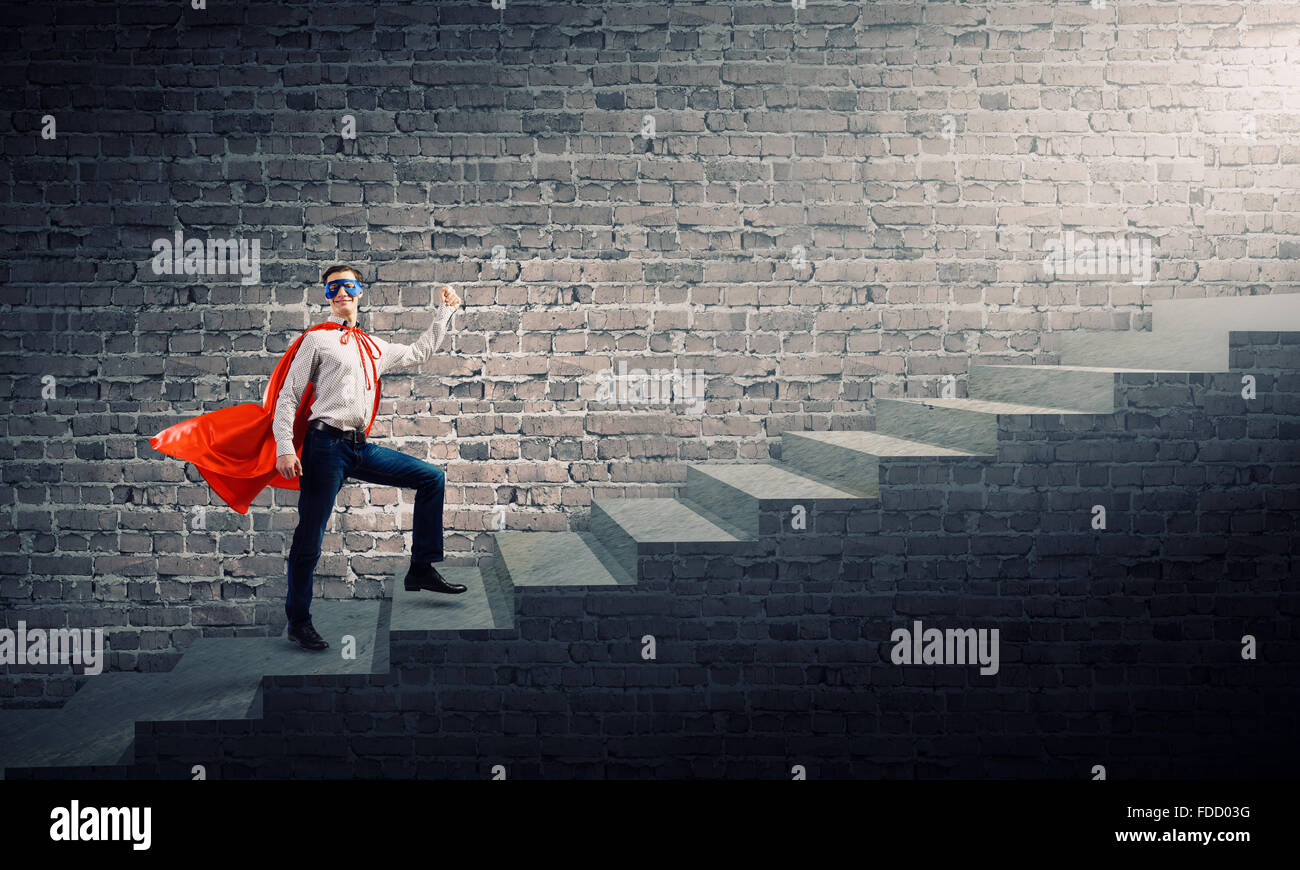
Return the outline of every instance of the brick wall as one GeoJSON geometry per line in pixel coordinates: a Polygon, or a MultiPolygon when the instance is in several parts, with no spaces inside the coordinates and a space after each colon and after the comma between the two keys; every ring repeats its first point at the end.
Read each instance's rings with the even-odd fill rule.
{"type": "MultiPolygon", "coordinates": [[[[245,517],[218,504],[193,470],[150,449],[148,436],[196,413],[259,398],[275,360],[299,330],[324,316],[313,284],[325,263],[354,260],[378,278],[363,304],[363,325],[383,336],[412,339],[430,316],[434,280],[454,283],[468,303],[437,360],[387,382],[376,434],[447,469],[448,556],[473,561],[489,549],[490,506],[506,503],[510,529],[582,529],[592,497],[670,493],[690,461],[770,457],[784,429],[871,428],[873,396],[936,395],[940,377],[988,360],[1050,361],[1060,331],[1145,328],[1152,299],[1296,291],[1300,208],[1294,52],[1300,43],[1300,3],[919,3],[779,3],[555,2],[374,4],[314,2],[307,4],[5,4],[11,30],[0,60],[0,250],[0,403],[0,595],[7,624],[104,626],[114,669],[168,670],[195,636],[278,630],[294,496],[267,492],[245,517]],[[1153,279],[1046,280],[1041,265],[1047,241],[1065,230],[1151,239],[1153,279]],[[589,375],[625,359],[632,368],[700,368],[708,372],[708,414],[598,405],[589,375]],[[189,238],[259,240],[261,281],[245,286],[232,276],[153,275],[151,244],[180,230],[189,238]],[[206,529],[192,529],[193,507],[206,505],[206,529]],[[356,139],[342,138],[343,115],[355,117],[356,139]],[[54,117],[56,138],[41,138],[45,115],[54,117]]],[[[406,557],[412,505],[393,489],[350,484],[324,545],[318,595],[374,597],[406,557]]],[[[0,704],[58,703],[75,681],[9,673],[0,684],[0,704]]]]}

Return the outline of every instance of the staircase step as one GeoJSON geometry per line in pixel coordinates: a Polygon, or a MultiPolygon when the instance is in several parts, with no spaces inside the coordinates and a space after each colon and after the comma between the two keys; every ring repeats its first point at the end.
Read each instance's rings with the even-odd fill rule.
{"type": "Polygon", "coordinates": [[[130,764],[136,722],[260,718],[261,678],[267,674],[368,673],[373,667],[380,602],[376,600],[318,600],[312,604],[312,623],[332,647],[320,653],[309,652],[288,641],[283,633],[279,637],[203,638],[194,642],[172,671],[158,673],[110,672],[90,677],[60,708],[37,711],[5,711],[0,717],[0,768],[18,768],[130,764]],[[356,659],[343,659],[340,640],[346,633],[356,638],[356,659]]]}
{"type": "Polygon", "coordinates": [[[62,708],[39,708],[35,709],[10,709],[0,710],[0,779],[6,778],[8,769],[26,765],[28,760],[37,757],[32,745],[34,736],[48,734],[62,708]]]}
{"type": "Polygon", "coordinates": [[[191,645],[170,673],[182,674],[198,671],[239,671],[259,678],[263,675],[307,675],[329,673],[367,673],[380,671],[375,665],[377,647],[382,646],[378,622],[382,602],[377,599],[316,599],[311,604],[312,625],[332,646],[322,654],[310,653],[289,640],[285,631],[275,637],[220,638],[200,638],[191,645]],[[343,659],[339,652],[345,634],[355,638],[356,659],[343,659]]]}
{"type": "Polygon", "coordinates": [[[781,463],[798,469],[802,473],[815,475],[861,497],[879,498],[879,466],[881,458],[961,458],[988,455],[890,436],[867,430],[834,430],[828,431],[783,432],[781,463]]]}
{"type": "Polygon", "coordinates": [[[786,465],[773,463],[718,463],[714,464],[688,464],[685,491],[691,507],[709,518],[717,517],[715,524],[728,531],[738,531],[742,537],[753,539],[759,535],[759,516],[761,508],[768,506],[787,507],[796,503],[803,503],[810,507],[844,508],[867,503],[868,498],[786,465]]]}
{"type": "Polygon", "coordinates": [[[1300,293],[1277,293],[1266,295],[1157,300],[1152,305],[1152,331],[1097,331],[1049,333],[1059,345],[1060,360],[1065,364],[1112,365],[1121,362],[1125,365],[1198,372],[1229,372],[1228,332],[1233,331],[1300,331],[1300,293]]]}
{"type": "Polygon", "coordinates": [[[1173,333],[1181,337],[1225,334],[1229,331],[1300,331],[1300,293],[1271,293],[1266,295],[1213,297],[1194,299],[1172,299],[1156,300],[1152,305],[1152,329],[1154,333],[1173,333]]]}
{"type": "Polygon", "coordinates": [[[980,453],[995,454],[998,435],[998,416],[1013,415],[1076,416],[1087,413],[1066,407],[1037,405],[1012,402],[957,398],[879,398],[876,405],[877,429],[882,434],[980,453]]]}
{"type": "Polygon", "coordinates": [[[493,534],[495,550],[495,566],[499,577],[517,587],[534,586],[595,586],[632,585],[633,579],[595,540],[591,532],[554,532],[500,531],[493,534]]]}
{"type": "Polygon", "coordinates": [[[639,555],[674,552],[682,545],[707,544],[710,552],[732,552],[742,550],[752,543],[752,539],[727,529],[699,510],[694,509],[687,500],[676,498],[631,498],[627,499],[595,499],[591,511],[591,530],[600,542],[618,561],[631,577],[637,577],[639,555]]]}
{"type": "Polygon", "coordinates": [[[968,392],[970,398],[1000,401],[1019,401],[1034,404],[1067,406],[1076,410],[1097,413],[1112,413],[1115,409],[1117,374],[1144,370],[1096,366],[1062,365],[972,364],[969,369],[968,392]]]}
{"type": "Polygon", "coordinates": [[[243,673],[194,671],[180,675],[174,671],[161,673],[116,672],[94,676],[38,729],[15,735],[0,748],[0,765],[7,769],[58,766],[99,766],[131,763],[136,722],[246,718],[257,695],[261,677],[243,673]]]}
{"type": "Polygon", "coordinates": [[[1177,371],[1216,372],[1228,371],[1228,349],[1227,330],[1220,333],[1181,335],[1174,332],[1112,331],[1087,331],[1051,333],[1062,364],[1069,365],[1106,367],[1122,363],[1126,366],[1144,371],[1172,370],[1177,371]]]}
{"type": "Polygon", "coordinates": [[[970,366],[968,385],[969,397],[988,400],[1020,401],[1032,404],[1067,406],[1078,411],[1090,413],[1113,413],[1116,409],[1116,389],[1120,375],[1131,373],[1153,374],[1166,373],[1188,374],[1197,370],[1185,368],[1174,369],[1150,367],[1129,368],[1073,364],[1051,365],[977,364],[970,366]]]}
{"type": "Polygon", "coordinates": [[[490,604],[484,576],[476,566],[452,566],[437,564],[436,569],[448,582],[464,584],[467,588],[465,592],[458,594],[443,594],[425,590],[408,592],[404,585],[405,570],[393,579],[393,600],[389,628],[390,632],[420,632],[436,630],[488,629],[510,627],[496,624],[490,604]]]}

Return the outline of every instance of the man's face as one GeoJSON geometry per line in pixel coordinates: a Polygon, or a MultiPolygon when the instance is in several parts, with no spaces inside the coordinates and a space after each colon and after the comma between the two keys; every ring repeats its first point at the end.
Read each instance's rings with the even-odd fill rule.
{"type": "MultiPolygon", "coordinates": [[[[359,300],[341,288],[330,301],[331,313],[345,320],[355,321],[357,314],[359,300]]],[[[327,281],[343,279],[361,280],[350,270],[342,270],[330,274],[327,281]]]]}

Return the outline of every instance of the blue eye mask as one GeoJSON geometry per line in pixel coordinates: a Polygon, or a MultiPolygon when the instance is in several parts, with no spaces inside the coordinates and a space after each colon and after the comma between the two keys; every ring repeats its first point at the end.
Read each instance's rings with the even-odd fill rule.
{"type": "Polygon", "coordinates": [[[341,289],[346,291],[351,297],[358,297],[363,294],[364,289],[363,284],[359,281],[351,279],[337,279],[329,281],[325,285],[325,295],[327,299],[333,299],[341,289]]]}

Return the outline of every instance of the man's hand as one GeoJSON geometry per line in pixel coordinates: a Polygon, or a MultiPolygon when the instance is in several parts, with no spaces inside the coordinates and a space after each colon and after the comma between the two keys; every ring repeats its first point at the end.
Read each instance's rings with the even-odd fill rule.
{"type": "Polygon", "coordinates": [[[441,289],[441,300],[442,304],[454,307],[460,305],[463,301],[455,292],[450,285],[444,285],[441,289]]]}
{"type": "Polygon", "coordinates": [[[277,456],[276,463],[276,469],[279,474],[286,478],[293,479],[300,475],[302,471],[301,463],[298,457],[294,454],[285,454],[277,456]]]}

